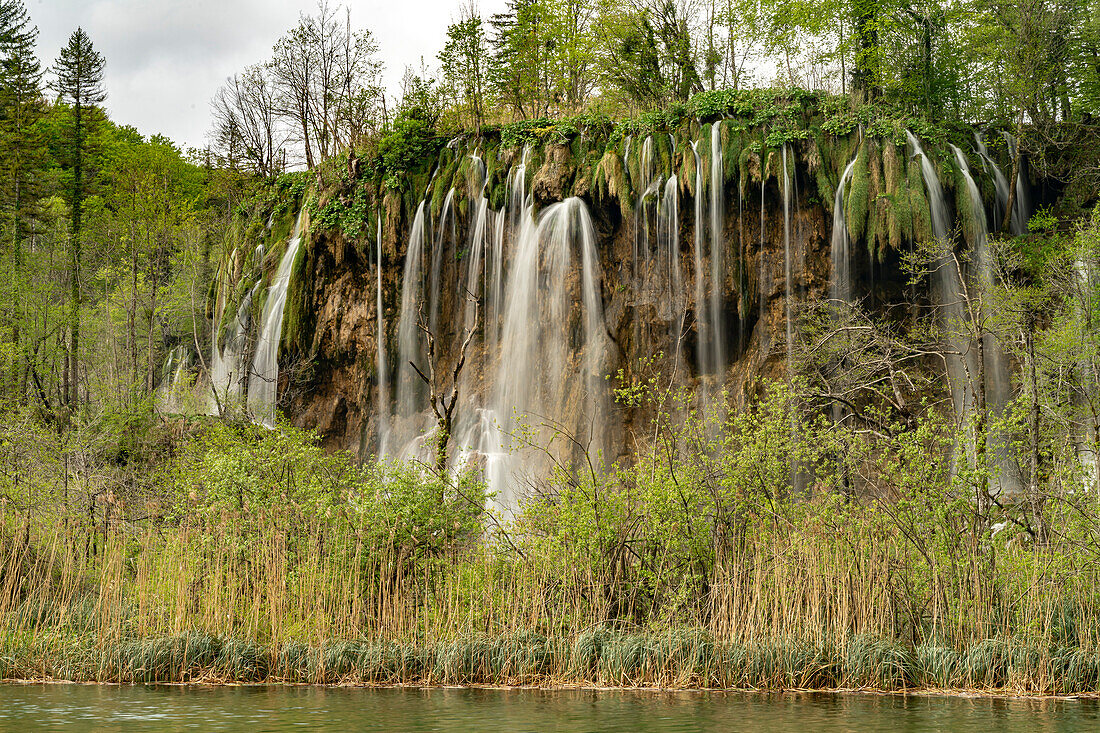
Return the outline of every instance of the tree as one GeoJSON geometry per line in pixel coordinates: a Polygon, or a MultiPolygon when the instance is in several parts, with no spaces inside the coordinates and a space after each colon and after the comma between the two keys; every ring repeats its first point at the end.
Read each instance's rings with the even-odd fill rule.
{"type": "Polygon", "coordinates": [[[545,115],[549,106],[547,87],[547,48],[552,44],[547,36],[548,23],[545,3],[541,0],[510,0],[507,11],[492,15],[491,22],[494,32],[491,42],[493,56],[490,74],[494,86],[502,101],[521,119],[533,119],[545,115]]]}
{"type": "Polygon", "coordinates": [[[271,78],[269,66],[255,65],[228,80],[217,92],[212,102],[214,122],[213,142],[230,167],[236,168],[241,157],[247,162],[247,168],[261,176],[272,177],[278,173],[287,135],[277,116],[274,84],[271,78]]]}
{"type": "Polygon", "coordinates": [[[645,109],[660,107],[671,101],[683,101],[703,88],[692,46],[690,9],[671,0],[650,0],[623,8],[612,7],[601,19],[603,27],[601,35],[608,39],[607,60],[604,65],[607,84],[622,91],[631,102],[645,109]]]}
{"type": "Polygon", "coordinates": [[[439,57],[447,87],[455,91],[454,103],[460,108],[465,108],[472,124],[479,128],[484,122],[485,111],[484,107],[485,63],[488,49],[482,20],[472,5],[463,8],[459,20],[449,26],[447,32],[447,39],[439,57]]]}
{"type": "Polygon", "coordinates": [[[73,176],[70,201],[71,206],[70,253],[70,333],[68,381],[65,398],[67,402],[79,402],[79,381],[80,281],[82,213],[86,191],[84,176],[84,163],[88,134],[89,109],[106,101],[106,92],[103,86],[104,57],[94,49],[91,40],[79,26],[72,34],[67,45],[62,49],[54,67],[56,77],[55,86],[60,101],[70,106],[72,118],[72,134],[66,144],[71,157],[73,176]]]}
{"type": "Polygon", "coordinates": [[[311,169],[320,161],[355,143],[375,126],[381,89],[380,77],[382,65],[377,59],[377,45],[369,31],[355,31],[351,26],[350,11],[346,11],[343,23],[339,21],[336,8],[331,7],[326,0],[319,0],[316,16],[301,15],[298,25],[277,41],[269,67],[276,89],[277,112],[292,127],[302,148],[305,165],[311,169]]]}
{"type": "Polygon", "coordinates": [[[31,26],[21,0],[1,0],[0,5],[0,182],[0,202],[7,225],[3,228],[11,235],[3,237],[10,242],[10,299],[7,305],[11,312],[13,385],[18,384],[19,400],[26,394],[26,369],[21,369],[20,362],[24,362],[21,327],[22,317],[23,246],[39,215],[39,203],[43,193],[41,176],[45,163],[45,146],[38,123],[44,113],[41,85],[42,70],[35,52],[37,28],[31,26]]]}

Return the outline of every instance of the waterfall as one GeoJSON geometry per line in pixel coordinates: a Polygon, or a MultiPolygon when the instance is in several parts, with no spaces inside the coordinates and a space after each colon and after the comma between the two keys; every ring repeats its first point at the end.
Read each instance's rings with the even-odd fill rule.
{"type": "MultiPolygon", "coordinates": [[[[429,292],[429,307],[428,328],[437,339],[441,337],[439,329],[441,283],[443,255],[448,218],[451,213],[455,190],[452,186],[448,192],[443,203],[433,247],[431,265],[431,284],[429,292]]],[[[451,215],[451,240],[455,240],[454,219],[451,215]]]]}
{"type": "Polygon", "coordinates": [[[692,140],[691,144],[695,163],[694,229],[694,283],[695,293],[694,302],[697,325],[697,371],[699,375],[707,374],[712,370],[714,362],[712,349],[713,343],[713,325],[710,320],[710,312],[709,305],[705,300],[703,249],[705,240],[703,187],[704,181],[701,160],[696,142],[692,140]]]}
{"type": "Polygon", "coordinates": [[[531,150],[529,143],[522,152],[521,161],[511,172],[508,184],[508,235],[513,241],[517,238],[530,215],[530,204],[527,199],[526,192],[526,169],[531,150]]]}
{"type": "MultiPolygon", "coordinates": [[[[958,147],[950,145],[964,179],[974,216],[975,230],[970,232],[972,253],[972,260],[977,266],[977,284],[984,296],[983,300],[992,298],[995,282],[995,276],[992,258],[988,244],[988,231],[984,214],[984,207],[979,190],[971,174],[966,157],[958,147]]],[[[987,333],[982,336],[982,360],[985,378],[984,383],[987,413],[994,418],[1003,417],[1011,399],[1010,371],[1007,357],[999,340],[992,334],[987,333]]],[[[988,440],[990,451],[996,455],[1000,470],[999,483],[1002,490],[1012,491],[1020,488],[1016,469],[1008,444],[1009,436],[997,435],[991,429],[988,440]]]]}
{"type": "Polygon", "coordinates": [[[166,359],[162,367],[161,381],[156,390],[154,400],[157,412],[164,414],[178,413],[182,408],[180,392],[184,385],[185,378],[190,368],[190,352],[184,345],[178,345],[169,351],[166,359]]]}
{"type": "MultiPolygon", "coordinates": [[[[987,171],[992,173],[996,195],[997,207],[995,211],[996,218],[995,225],[998,229],[1004,218],[1004,214],[1008,204],[1009,192],[1009,184],[1003,172],[989,154],[986,146],[980,134],[975,131],[974,135],[979,155],[987,171]]],[[[1015,231],[1016,217],[1013,217],[1011,225],[1015,231]]]]}
{"type": "Polygon", "coordinates": [[[487,476],[498,505],[510,511],[518,507],[525,469],[541,465],[537,455],[520,456],[516,452],[530,443],[512,433],[536,434],[535,445],[546,445],[559,429],[569,430],[581,445],[589,446],[590,455],[605,454],[608,412],[603,374],[607,368],[608,344],[603,318],[595,234],[587,209],[579,199],[574,198],[546,207],[536,223],[528,219],[518,237],[506,287],[502,334],[502,350],[493,393],[493,412],[501,427],[496,433],[502,444],[491,452],[506,455],[487,476]],[[580,280],[572,278],[574,250],[580,249],[580,280]],[[583,320],[573,325],[579,314],[575,314],[573,304],[583,305],[583,320]],[[583,335],[578,344],[574,334],[583,335]]]}
{"type": "MultiPolygon", "coordinates": [[[[657,199],[661,192],[661,181],[656,172],[653,157],[653,138],[647,135],[641,149],[639,164],[639,173],[640,181],[633,181],[635,187],[641,190],[634,207],[634,245],[633,258],[634,287],[636,300],[644,289],[650,275],[649,267],[651,251],[649,236],[650,230],[649,208],[648,201],[657,199]]],[[[636,318],[635,326],[639,325],[636,318]]]]}
{"type": "Polygon", "coordinates": [[[721,134],[721,120],[716,120],[711,127],[711,177],[710,200],[711,259],[710,266],[711,286],[710,301],[711,317],[710,321],[713,326],[713,350],[714,364],[713,371],[721,381],[727,364],[725,339],[724,304],[723,292],[725,283],[724,240],[724,167],[721,134]]]}
{"type": "MultiPolygon", "coordinates": [[[[460,375],[460,394],[465,400],[473,393],[478,379],[484,370],[483,353],[476,337],[479,321],[486,323],[485,333],[491,335],[494,329],[488,301],[491,297],[490,287],[486,278],[485,263],[495,246],[492,236],[496,229],[495,222],[488,208],[488,202],[484,195],[486,180],[484,164],[476,154],[472,158],[475,164],[471,171],[468,190],[475,192],[471,203],[474,213],[468,244],[467,266],[464,281],[458,298],[461,309],[462,330],[457,333],[457,340],[460,345],[470,333],[470,352],[467,359],[467,366],[460,375]],[[478,302],[485,304],[485,313],[479,312],[478,302]]],[[[467,414],[460,412],[459,419],[466,420],[467,414]]]]}
{"type": "Polygon", "coordinates": [[[416,425],[406,428],[406,424],[417,414],[422,393],[421,383],[409,363],[416,363],[422,367],[421,333],[419,329],[423,306],[423,289],[422,262],[425,236],[426,200],[418,206],[411,229],[404,264],[398,325],[398,359],[396,369],[396,387],[397,391],[396,416],[401,426],[394,438],[399,442],[392,444],[393,448],[401,448],[405,440],[419,431],[416,425]]]}
{"type": "Polygon", "coordinates": [[[858,153],[845,168],[839,181],[834,199],[832,231],[831,238],[831,255],[833,275],[831,287],[831,298],[839,304],[851,304],[852,296],[850,238],[846,221],[845,202],[844,196],[847,183],[853,175],[855,165],[858,159],[858,153]]]}
{"type": "Polygon", "coordinates": [[[661,264],[667,263],[668,296],[671,344],[674,351],[672,356],[675,370],[679,367],[681,350],[681,338],[685,311],[682,276],[680,267],[679,220],[679,183],[676,175],[671,175],[665,184],[658,211],[658,245],[661,255],[661,264]]]}
{"type": "MultiPolygon", "coordinates": [[[[1025,182],[1025,162],[1021,155],[1019,170],[1016,177],[1015,184],[1016,195],[1014,207],[1011,217],[1011,224],[1013,235],[1023,235],[1027,233],[1027,226],[1030,216],[1027,186],[1025,182]]],[[[1002,134],[1006,142],[1009,151],[1010,161],[1015,160],[1017,153],[1017,142],[1012,134],[1003,130],[1002,134]]]]}
{"type": "Polygon", "coordinates": [[[389,418],[390,412],[389,382],[388,382],[382,290],[383,286],[382,277],[383,264],[382,253],[382,215],[379,211],[376,235],[376,270],[376,365],[378,394],[377,401],[379,448],[379,456],[387,455],[385,441],[389,436],[390,432],[389,418]]]}
{"type": "Polygon", "coordinates": [[[273,428],[276,414],[277,387],[279,368],[277,358],[281,338],[283,315],[294,262],[298,252],[301,238],[302,215],[300,213],[276,275],[269,287],[264,305],[248,386],[248,408],[259,423],[273,428]]]}
{"type": "Polygon", "coordinates": [[[217,317],[212,329],[211,340],[211,367],[210,376],[211,388],[217,395],[216,399],[211,395],[208,413],[212,415],[227,414],[242,401],[247,383],[247,371],[243,366],[246,360],[248,348],[252,301],[261,284],[257,282],[245,295],[226,333],[225,341],[219,349],[218,334],[223,314],[224,304],[219,306],[217,317]]]}
{"type": "Polygon", "coordinates": [[[792,294],[792,265],[790,231],[791,227],[790,206],[790,194],[791,182],[788,167],[788,147],[785,143],[782,148],[781,161],[783,168],[783,204],[784,226],[784,264],[785,268],[784,301],[786,332],[787,367],[789,373],[793,357],[793,319],[791,298],[792,294]]]}
{"type": "Polygon", "coordinates": [[[767,273],[765,252],[766,240],[766,218],[765,207],[766,169],[767,161],[765,153],[762,149],[759,154],[761,183],[760,188],[760,219],[759,242],[758,288],[759,308],[759,322],[762,327],[758,329],[761,336],[759,348],[763,353],[768,348],[769,338],[768,328],[763,327],[765,315],[767,311],[767,298],[765,288],[767,273]]]}
{"type": "MultiPolygon", "coordinates": [[[[961,285],[953,258],[945,255],[937,262],[933,276],[934,300],[943,310],[949,349],[959,355],[969,352],[955,332],[964,316],[963,304],[959,301],[961,285]]],[[[922,175],[928,196],[932,233],[944,248],[949,246],[950,226],[945,197],[934,166],[923,150],[918,139],[911,131],[906,131],[906,136],[914,157],[919,155],[922,175]]],[[[948,373],[956,416],[961,418],[965,414],[971,399],[970,391],[961,357],[956,355],[947,357],[948,373]]]]}
{"type": "Polygon", "coordinates": [[[913,156],[919,155],[922,177],[928,194],[932,231],[934,237],[941,240],[946,239],[950,236],[950,223],[944,194],[933,164],[924,152],[919,141],[913,133],[907,130],[906,135],[913,156]]]}

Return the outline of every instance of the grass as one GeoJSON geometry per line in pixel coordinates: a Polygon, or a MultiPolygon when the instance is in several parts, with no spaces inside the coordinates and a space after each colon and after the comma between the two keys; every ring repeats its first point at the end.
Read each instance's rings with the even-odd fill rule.
{"type": "Polygon", "coordinates": [[[640,452],[631,464],[598,475],[556,476],[504,527],[485,519],[477,484],[451,486],[414,470],[358,464],[288,427],[271,431],[204,421],[157,466],[158,482],[141,479],[149,494],[126,493],[113,447],[99,470],[65,474],[66,461],[47,448],[52,433],[0,428],[20,490],[0,499],[0,676],[142,683],[202,680],[393,684],[509,684],[753,688],[963,689],[1058,694],[1094,692],[1100,684],[1100,565],[1094,537],[1100,510],[1092,496],[1047,486],[1043,520],[1058,532],[1042,543],[1008,524],[995,532],[992,523],[1015,509],[1009,504],[982,518],[938,445],[951,445],[951,434],[924,428],[881,449],[856,432],[849,437],[828,421],[792,424],[791,403],[780,391],[711,432],[680,433],[684,453],[640,452]],[[790,468],[795,459],[818,477],[804,495],[789,497],[790,468]],[[860,496],[832,490],[836,455],[861,483],[860,496]]]}
{"type": "MultiPolygon", "coordinates": [[[[258,515],[251,524],[233,518],[135,535],[110,534],[93,557],[85,557],[86,536],[62,529],[36,548],[9,535],[2,546],[0,676],[146,683],[196,681],[398,684],[585,685],[772,689],[847,688],[885,690],[968,689],[1070,694],[1095,691],[1100,683],[1100,660],[1088,608],[1041,595],[1016,597],[1024,612],[1012,620],[995,620],[978,593],[969,596],[971,618],[945,638],[946,618],[926,617],[918,629],[898,625],[903,604],[891,596],[883,580],[897,571],[897,547],[871,545],[854,556],[847,541],[827,545],[806,525],[801,542],[770,543],[766,536],[750,551],[715,568],[706,613],[690,612],[708,623],[690,628],[672,614],[675,606],[692,607],[681,598],[661,608],[619,589],[588,567],[569,577],[552,557],[529,557],[523,562],[494,545],[474,544],[450,556],[401,565],[398,547],[364,547],[351,526],[308,525],[305,517],[258,515]],[[1044,615],[1054,621],[1043,634],[1035,622],[1044,615]]],[[[1013,585],[1020,590],[1045,580],[1040,569],[1013,585]]]]}

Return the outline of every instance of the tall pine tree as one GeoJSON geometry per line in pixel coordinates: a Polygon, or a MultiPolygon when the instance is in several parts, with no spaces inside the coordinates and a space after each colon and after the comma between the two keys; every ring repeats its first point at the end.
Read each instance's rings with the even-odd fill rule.
{"type": "Polygon", "coordinates": [[[21,329],[23,324],[24,242],[33,232],[39,213],[39,202],[42,196],[41,175],[45,166],[45,145],[38,123],[45,112],[41,86],[42,70],[35,51],[38,29],[31,24],[21,0],[0,0],[0,214],[3,218],[3,241],[8,241],[6,269],[10,295],[6,308],[10,313],[11,335],[11,356],[10,387],[20,401],[24,397],[29,366],[21,329]]]}
{"type": "Polygon", "coordinates": [[[94,107],[106,100],[106,93],[103,85],[104,57],[95,50],[88,35],[79,27],[72,34],[67,45],[62,49],[54,67],[56,78],[55,85],[60,101],[69,105],[72,116],[72,133],[67,146],[71,158],[73,178],[71,193],[70,272],[71,283],[70,312],[70,338],[67,401],[73,403],[79,401],[79,371],[78,367],[81,295],[79,282],[81,257],[82,211],[85,195],[84,162],[88,141],[87,125],[94,107]]]}

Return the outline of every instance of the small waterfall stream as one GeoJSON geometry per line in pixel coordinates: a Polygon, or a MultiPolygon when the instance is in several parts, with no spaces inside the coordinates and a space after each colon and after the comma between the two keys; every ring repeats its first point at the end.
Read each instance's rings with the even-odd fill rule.
{"type": "Polygon", "coordinates": [[[724,165],[721,132],[722,120],[717,120],[711,125],[710,227],[711,236],[710,287],[710,321],[713,326],[713,341],[712,350],[714,361],[712,372],[721,377],[727,366],[726,331],[723,294],[725,279],[725,254],[726,244],[724,238],[725,218],[724,209],[725,187],[724,165]]]}
{"type": "Polygon", "coordinates": [[[784,239],[784,308],[787,364],[789,373],[793,358],[794,331],[792,307],[793,283],[791,242],[791,179],[788,166],[788,146],[784,143],[781,154],[781,161],[783,169],[782,182],[783,209],[784,223],[783,229],[784,239]]]}
{"type": "Polygon", "coordinates": [[[681,339],[685,317],[685,303],[680,258],[679,180],[675,174],[666,181],[658,210],[658,246],[660,254],[660,265],[667,268],[667,302],[669,307],[670,341],[673,351],[672,358],[675,371],[679,369],[681,353],[681,339]]]}
{"type": "MultiPolygon", "coordinates": [[[[961,420],[969,408],[972,398],[966,375],[967,371],[962,361],[963,356],[971,351],[960,339],[957,332],[964,316],[963,306],[959,296],[961,285],[954,259],[946,255],[936,265],[932,278],[934,300],[942,310],[944,325],[948,331],[948,347],[955,354],[948,357],[948,373],[955,413],[961,420]]],[[[925,153],[919,141],[911,131],[905,133],[913,156],[919,156],[922,176],[927,192],[933,236],[946,247],[951,239],[950,223],[945,196],[933,163],[925,153]]]]}
{"type": "MultiPolygon", "coordinates": [[[[1028,197],[1028,191],[1026,183],[1025,161],[1021,155],[1020,167],[1015,182],[1015,188],[1016,194],[1013,211],[1011,217],[1011,226],[1013,234],[1022,235],[1027,233],[1027,225],[1031,214],[1028,197]]],[[[1017,140],[1008,130],[1001,132],[1008,149],[1010,161],[1015,159],[1017,154],[1017,140]]]]}
{"type": "Polygon", "coordinates": [[[403,270],[398,328],[398,358],[395,370],[397,395],[395,420],[391,428],[394,432],[391,440],[383,440],[388,449],[385,454],[392,454],[423,429],[418,418],[424,391],[410,363],[423,364],[422,338],[419,327],[423,314],[424,301],[423,292],[423,258],[426,233],[426,211],[427,203],[425,199],[418,206],[411,229],[403,270]]]}
{"type": "Polygon", "coordinates": [[[704,268],[703,252],[705,243],[704,210],[704,179],[701,160],[696,141],[690,141],[695,163],[694,230],[693,262],[694,266],[694,308],[697,325],[697,373],[701,375],[713,373],[715,362],[713,348],[714,339],[709,304],[706,298],[705,282],[707,278],[704,268]]]}
{"type": "Polygon", "coordinates": [[[390,433],[390,402],[384,316],[383,311],[383,288],[382,271],[383,267],[382,250],[382,216],[380,211],[377,222],[376,241],[376,351],[377,407],[379,446],[379,455],[386,455],[384,442],[390,433]]]}
{"type": "MultiPolygon", "coordinates": [[[[999,228],[1003,220],[1009,197],[1009,184],[1004,174],[993,158],[989,155],[987,147],[980,134],[975,131],[974,135],[978,152],[983,164],[992,175],[996,194],[995,227],[999,228]]],[[[1015,216],[1011,223],[1016,224],[1015,216]]]]}
{"type": "Polygon", "coordinates": [[[180,411],[182,404],[182,391],[185,385],[185,379],[190,369],[191,363],[191,353],[183,344],[174,347],[169,351],[162,367],[161,380],[155,392],[154,402],[156,410],[162,414],[172,414],[180,411]]]}
{"type": "Polygon", "coordinates": [[[832,267],[831,298],[839,304],[851,304],[852,298],[850,236],[848,230],[845,208],[845,191],[848,183],[852,176],[858,157],[858,153],[846,166],[839,180],[834,199],[831,240],[831,261],[832,267]]]}
{"type": "MultiPolygon", "coordinates": [[[[958,147],[949,145],[954,154],[966,185],[971,207],[977,213],[973,216],[975,231],[970,233],[973,262],[975,266],[976,284],[983,296],[983,303],[993,303],[995,280],[994,265],[989,247],[988,233],[981,194],[971,173],[966,157],[958,147]]],[[[1002,419],[1012,399],[1009,362],[1000,341],[994,334],[985,333],[982,338],[982,355],[986,409],[990,419],[1002,419]]],[[[998,456],[999,475],[998,481],[1002,491],[1016,491],[1021,486],[1016,465],[1011,459],[1008,443],[1011,438],[991,430],[988,439],[990,452],[998,456]]]]}
{"type": "Polygon", "coordinates": [[[260,323],[259,333],[253,358],[252,369],[249,375],[247,405],[257,422],[268,427],[273,427],[276,415],[276,399],[279,370],[278,355],[282,332],[283,316],[294,263],[300,246],[303,215],[300,213],[275,277],[268,289],[260,323]]]}
{"type": "Polygon", "coordinates": [[[446,238],[449,232],[451,242],[456,241],[456,225],[452,211],[455,190],[453,186],[448,192],[443,203],[438,224],[436,229],[431,258],[431,279],[429,293],[429,312],[427,324],[432,334],[439,336],[440,308],[440,300],[442,281],[443,252],[446,245],[446,238]],[[448,221],[451,225],[448,231],[448,221]]]}

